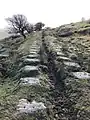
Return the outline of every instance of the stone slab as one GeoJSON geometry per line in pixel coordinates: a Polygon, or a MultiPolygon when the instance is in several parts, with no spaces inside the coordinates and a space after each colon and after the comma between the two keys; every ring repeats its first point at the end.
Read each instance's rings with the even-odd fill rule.
{"type": "Polygon", "coordinates": [[[39,74],[38,69],[38,67],[36,66],[26,65],[25,67],[21,68],[20,72],[21,70],[21,77],[35,77],[39,74]]]}
{"type": "Polygon", "coordinates": [[[40,85],[40,83],[39,78],[33,77],[28,77],[24,78],[22,78],[20,79],[21,83],[21,84],[26,85],[40,85]]]}
{"type": "Polygon", "coordinates": [[[71,61],[71,59],[67,57],[61,56],[60,56],[56,59],[59,61],[60,60],[67,61],[71,61]]]}
{"type": "Polygon", "coordinates": [[[80,68],[80,65],[78,63],[70,62],[64,62],[65,65],[75,67],[80,68]]]}
{"type": "Polygon", "coordinates": [[[71,73],[74,74],[72,75],[79,79],[90,79],[90,73],[84,72],[75,72],[71,73]]]}
{"type": "Polygon", "coordinates": [[[38,65],[40,62],[40,60],[36,58],[32,59],[33,58],[27,58],[24,60],[24,64],[29,65],[38,65]]]}
{"type": "Polygon", "coordinates": [[[42,110],[46,109],[46,106],[45,108],[44,103],[40,102],[37,102],[33,100],[32,103],[29,102],[25,99],[21,99],[20,98],[19,103],[17,106],[17,110],[21,113],[31,113],[42,110]]]}
{"type": "Polygon", "coordinates": [[[28,58],[38,58],[38,57],[37,53],[35,56],[35,54],[31,54],[26,57],[28,58]]]}

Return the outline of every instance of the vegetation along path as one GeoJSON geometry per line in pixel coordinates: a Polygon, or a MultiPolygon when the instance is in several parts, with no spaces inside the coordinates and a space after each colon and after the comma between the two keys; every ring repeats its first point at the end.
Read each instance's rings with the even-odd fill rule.
{"type": "Polygon", "coordinates": [[[26,38],[25,40],[21,37],[14,39],[16,40],[9,39],[8,41],[6,40],[0,41],[1,45],[0,54],[1,71],[0,78],[0,120],[90,120],[90,115],[89,117],[90,112],[89,103],[89,78],[90,80],[89,66],[87,63],[88,59],[85,59],[84,53],[82,56],[81,52],[82,50],[87,52],[86,48],[83,50],[83,46],[79,43],[75,44],[75,40],[74,42],[76,36],[70,37],[65,37],[65,34],[60,36],[56,34],[55,30],[50,29],[46,29],[41,31],[33,33],[26,38]],[[88,70],[87,68],[88,65],[88,70]]]}

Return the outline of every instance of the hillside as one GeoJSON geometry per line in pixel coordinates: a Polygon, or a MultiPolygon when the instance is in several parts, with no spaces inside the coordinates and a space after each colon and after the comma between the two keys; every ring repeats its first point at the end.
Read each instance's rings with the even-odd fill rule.
{"type": "Polygon", "coordinates": [[[90,120],[90,24],[88,20],[83,22],[73,23],[65,25],[56,28],[50,29],[52,28],[47,28],[41,31],[32,33],[32,34],[27,36],[25,40],[21,37],[15,39],[9,38],[0,41],[0,120],[90,120]]]}
{"type": "Polygon", "coordinates": [[[9,34],[5,31],[7,30],[1,29],[0,30],[0,40],[5,38],[9,36],[9,34]]]}

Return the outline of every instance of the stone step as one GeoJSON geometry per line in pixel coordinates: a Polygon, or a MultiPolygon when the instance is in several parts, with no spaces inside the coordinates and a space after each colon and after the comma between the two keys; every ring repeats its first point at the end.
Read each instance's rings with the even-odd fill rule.
{"type": "Polygon", "coordinates": [[[64,56],[66,55],[61,52],[57,52],[57,56],[64,56]]]}
{"type": "Polygon", "coordinates": [[[30,54],[34,54],[37,55],[39,53],[35,51],[30,51],[29,55],[30,54]]]}
{"type": "Polygon", "coordinates": [[[41,102],[37,102],[33,100],[30,104],[29,100],[28,102],[27,99],[21,99],[20,98],[19,103],[17,106],[17,111],[20,113],[28,113],[26,114],[32,113],[33,114],[35,112],[40,111],[45,109],[47,108],[43,105],[45,104],[41,102]]]}
{"type": "Polygon", "coordinates": [[[40,85],[40,83],[39,78],[33,77],[24,77],[26,78],[21,78],[20,80],[22,85],[40,85]]]}
{"type": "Polygon", "coordinates": [[[34,44],[29,48],[35,47],[39,47],[39,45],[34,44]]]}
{"type": "Polygon", "coordinates": [[[21,77],[35,77],[39,74],[38,69],[38,67],[36,66],[32,66],[26,65],[26,66],[20,69],[21,75],[21,77]]]}
{"type": "Polygon", "coordinates": [[[77,78],[80,79],[90,79],[90,73],[84,72],[72,72],[72,75],[77,78]]]}
{"type": "Polygon", "coordinates": [[[40,60],[36,58],[32,59],[30,58],[26,58],[24,61],[24,65],[34,65],[35,66],[39,64],[40,62],[40,60]]]}
{"type": "Polygon", "coordinates": [[[62,61],[60,60],[67,61],[71,61],[71,59],[67,57],[63,56],[58,56],[57,59],[57,61],[62,61]]]}
{"type": "Polygon", "coordinates": [[[79,71],[81,67],[78,63],[66,61],[62,62],[64,63],[65,67],[68,72],[78,72],[79,71]]]}
{"type": "Polygon", "coordinates": [[[71,66],[74,67],[80,68],[80,65],[78,63],[70,62],[66,62],[65,60],[64,64],[71,67],[71,66]]]}
{"type": "Polygon", "coordinates": [[[62,52],[62,50],[60,49],[55,49],[56,52],[62,52]]]}
{"type": "Polygon", "coordinates": [[[2,48],[1,50],[0,48],[0,53],[7,51],[7,49],[6,48],[2,48]]]}
{"type": "Polygon", "coordinates": [[[30,52],[39,52],[39,49],[30,49],[30,52]]]}
{"type": "Polygon", "coordinates": [[[62,47],[61,46],[57,46],[57,45],[53,47],[56,49],[62,49],[62,47]]]}
{"type": "Polygon", "coordinates": [[[30,50],[40,51],[39,50],[39,48],[37,47],[35,48],[30,48],[30,50]]]}
{"type": "Polygon", "coordinates": [[[9,57],[9,54],[0,54],[0,58],[5,58],[9,57]]]}
{"type": "Polygon", "coordinates": [[[31,54],[26,57],[28,58],[32,58],[30,59],[34,58],[38,58],[39,57],[38,54],[34,55],[36,54],[31,54]]]}
{"type": "Polygon", "coordinates": [[[30,50],[31,49],[40,49],[40,46],[36,46],[38,45],[34,46],[31,46],[30,50]]]}

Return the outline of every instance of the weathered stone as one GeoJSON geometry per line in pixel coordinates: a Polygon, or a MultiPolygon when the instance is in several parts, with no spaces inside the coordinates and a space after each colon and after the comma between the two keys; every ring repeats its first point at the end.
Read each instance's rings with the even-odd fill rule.
{"type": "Polygon", "coordinates": [[[0,53],[4,52],[8,49],[5,48],[2,48],[0,51],[0,53]]]}
{"type": "Polygon", "coordinates": [[[24,78],[22,78],[20,79],[21,83],[21,84],[26,85],[40,85],[40,83],[39,78],[33,77],[28,77],[24,78]]]}
{"type": "Polygon", "coordinates": [[[73,29],[71,28],[65,28],[67,27],[59,29],[58,34],[60,37],[67,37],[74,34],[73,29]]]}
{"type": "Polygon", "coordinates": [[[19,102],[20,103],[16,106],[18,107],[17,110],[21,113],[31,113],[35,112],[46,109],[46,106],[45,108],[44,103],[40,102],[33,101],[32,103],[28,102],[27,99],[20,99],[19,102]]]}
{"type": "Polygon", "coordinates": [[[37,56],[37,52],[35,51],[30,51],[30,54],[36,54],[37,56]]]}
{"type": "Polygon", "coordinates": [[[60,32],[59,37],[66,37],[70,36],[74,34],[74,32],[70,31],[71,32],[66,32],[61,34],[60,32]]]}
{"type": "Polygon", "coordinates": [[[24,67],[24,71],[29,71],[34,70],[38,70],[38,67],[34,66],[30,66],[28,65],[24,67]]]}
{"type": "Polygon", "coordinates": [[[71,73],[74,74],[72,75],[79,79],[90,79],[90,73],[84,72],[75,72],[71,73]]]}
{"type": "Polygon", "coordinates": [[[63,51],[59,48],[56,48],[55,50],[56,52],[60,52],[63,51]]]}
{"type": "Polygon", "coordinates": [[[9,57],[9,54],[0,54],[0,58],[5,58],[9,57]]]}
{"type": "Polygon", "coordinates": [[[57,49],[61,49],[62,47],[63,46],[59,46],[55,45],[57,46],[53,48],[57,49]]]}
{"type": "Polygon", "coordinates": [[[67,61],[71,61],[71,59],[63,56],[60,56],[56,58],[58,59],[56,60],[61,61],[59,60],[67,61]]]}
{"type": "Polygon", "coordinates": [[[38,55],[34,54],[31,54],[26,57],[28,58],[38,58],[38,55]]]}
{"type": "Polygon", "coordinates": [[[77,60],[77,58],[78,58],[76,54],[70,54],[70,58],[73,60],[77,60]]]}
{"type": "Polygon", "coordinates": [[[80,68],[80,65],[78,63],[70,62],[64,62],[64,64],[68,66],[72,66],[75,67],[80,68]]]}
{"type": "Polygon", "coordinates": [[[40,60],[35,58],[34,59],[28,58],[24,60],[24,63],[27,65],[38,65],[40,62],[40,60]]]}
{"type": "Polygon", "coordinates": [[[64,62],[65,68],[68,72],[78,72],[80,69],[81,68],[79,64],[77,63],[66,61],[64,62]]]}
{"type": "Polygon", "coordinates": [[[22,73],[21,77],[34,77],[38,75],[38,67],[36,66],[30,66],[28,65],[24,67],[20,70],[22,73]]]}
{"type": "Polygon", "coordinates": [[[66,56],[61,52],[57,52],[57,56],[66,56]]]}
{"type": "Polygon", "coordinates": [[[30,52],[38,52],[40,50],[35,48],[34,49],[30,49],[30,52]]]}
{"type": "Polygon", "coordinates": [[[29,49],[40,49],[40,47],[38,46],[33,46],[29,49]]]}

